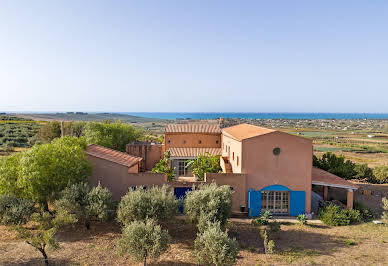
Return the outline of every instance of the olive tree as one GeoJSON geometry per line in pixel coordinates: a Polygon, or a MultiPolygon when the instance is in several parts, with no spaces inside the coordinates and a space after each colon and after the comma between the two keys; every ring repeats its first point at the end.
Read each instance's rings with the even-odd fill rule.
{"type": "Polygon", "coordinates": [[[72,217],[75,222],[83,223],[87,229],[90,229],[90,223],[92,220],[105,221],[112,217],[115,209],[111,193],[107,188],[103,188],[100,184],[98,186],[91,189],[87,183],[78,183],[65,188],[64,190],[59,193],[59,199],[54,202],[55,209],[58,215],[66,214],[72,217]]]}
{"type": "Polygon", "coordinates": [[[238,242],[234,239],[229,238],[227,232],[222,231],[219,221],[215,223],[210,223],[208,227],[202,232],[198,233],[194,243],[194,254],[199,264],[229,265],[233,265],[235,262],[239,251],[239,247],[238,242]]]}
{"type": "Polygon", "coordinates": [[[134,188],[130,188],[126,195],[122,197],[117,210],[117,217],[120,222],[125,225],[136,220],[144,221],[148,218],[152,218],[157,222],[165,221],[174,217],[177,212],[178,203],[173,193],[168,186],[165,185],[161,187],[155,186],[146,190],[141,187],[134,188]]]}
{"type": "Polygon", "coordinates": [[[233,192],[228,185],[218,186],[214,183],[208,185],[202,185],[197,188],[191,191],[187,192],[184,207],[185,212],[190,221],[197,226],[200,231],[203,231],[206,227],[207,221],[216,222],[220,222],[221,229],[225,227],[232,211],[232,198],[233,192]]]}
{"type": "Polygon", "coordinates": [[[49,262],[47,254],[47,249],[56,250],[59,248],[59,244],[55,238],[56,232],[62,227],[70,222],[71,218],[64,216],[59,216],[55,217],[46,211],[42,213],[34,213],[31,218],[30,222],[28,226],[18,225],[12,228],[16,231],[18,237],[23,240],[29,245],[33,247],[41,253],[44,259],[46,265],[49,265],[49,262]]]}
{"type": "Polygon", "coordinates": [[[13,195],[18,196],[22,196],[22,191],[17,185],[18,176],[19,172],[20,165],[20,161],[23,156],[23,152],[19,152],[8,156],[0,157],[0,194],[13,195]]]}
{"type": "Polygon", "coordinates": [[[36,207],[35,209],[34,204],[31,200],[18,198],[14,196],[10,195],[0,195],[0,224],[9,225],[16,225],[23,224],[27,223],[33,213],[36,212],[36,207]]]}
{"type": "Polygon", "coordinates": [[[170,238],[167,230],[162,230],[161,226],[157,224],[154,220],[150,219],[146,219],[145,221],[135,221],[128,224],[124,227],[122,231],[122,235],[118,241],[117,245],[119,253],[122,255],[127,253],[131,255],[136,261],[141,262],[143,261],[145,266],[147,265],[147,259],[152,258],[156,259],[169,248],[170,238]]]}

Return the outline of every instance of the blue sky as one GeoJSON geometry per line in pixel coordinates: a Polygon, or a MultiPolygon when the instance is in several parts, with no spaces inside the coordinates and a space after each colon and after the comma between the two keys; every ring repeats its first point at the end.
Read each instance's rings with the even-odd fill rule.
{"type": "Polygon", "coordinates": [[[208,112],[388,112],[388,1],[214,1],[180,1],[107,1],[79,1],[0,0],[0,111],[51,111],[208,112]]]}

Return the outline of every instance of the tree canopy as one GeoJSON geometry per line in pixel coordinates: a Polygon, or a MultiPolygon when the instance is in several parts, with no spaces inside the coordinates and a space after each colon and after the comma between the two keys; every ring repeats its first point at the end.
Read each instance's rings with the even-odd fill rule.
{"type": "Polygon", "coordinates": [[[207,153],[205,154],[200,154],[196,159],[188,160],[187,166],[185,167],[191,167],[194,175],[197,176],[200,181],[203,181],[206,173],[217,173],[221,171],[222,170],[220,164],[220,156],[217,155],[213,156],[211,154],[207,153]]]}
{"type": "Polygon", "coordinates": [[[34,145],[31,149],[9,157],[0,159],[0,181],[5,181],[0,183],[0,192],[30,199],[42,205],[47,209],[48,201],[54,198],[55,194],[62,190],[69,184],[85,182],[91,173],[91,166],[87,159],[82,140],[74,137],[67,137],[56,140],[51,144],[34,145]]]}
{"type": "Polygon", "coordinates": [[[126,123],[122,123],[121,121],[115,122],[107,122],[100,123],[102,122],[91,122],[87,124],[84,133],[88,144],[97,144],[105,147],[124,152],[126,148],[126,144],[137,140],[141,138],[143,134],[143,130],[126,123]]]}

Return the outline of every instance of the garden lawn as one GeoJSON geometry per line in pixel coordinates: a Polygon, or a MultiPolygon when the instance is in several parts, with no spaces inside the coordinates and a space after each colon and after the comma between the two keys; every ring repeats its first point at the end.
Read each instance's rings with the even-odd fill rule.
{"type": "MultiPolygon", "coordinates": [[[[323,225],[308,225],[302,226],[285,222],[281,226],[281,231],[270,236],[275,242],[275,255],[264,255],[263,242],[259,233],[258,228],[246,223],[231,222],[228,226],[230,235],[239,241],[241,249],[236,265],[256,265],[269,264],[273,265],[296,264],[353,265],[381,265],[387,263],[388,253],[388,226],[369,223],[344,227],[330,227],[323,225]]],[[[49,252],[49,257],[53,265],[138,265],[129,257],[120,257],[117,253],[115,248],[116,240],[119,236],[121,229],[116,223],[93,223],[89,232],[82,226],[70,227],[57,235],[62,248],[56,252],[49,252]]],[[[169,251],[161,256],[158,261],[150,261],[150,265],[196,265],[195,260],[191,254],[196,233],[192,226],[178,219],[167,227],[172,237],[172,245],[169,251]]],[[[23,242],[14,238],[13,232],[8,231],[6,227],[0,226],[0,265],[44,265],[39,253],[23,242]]]]}

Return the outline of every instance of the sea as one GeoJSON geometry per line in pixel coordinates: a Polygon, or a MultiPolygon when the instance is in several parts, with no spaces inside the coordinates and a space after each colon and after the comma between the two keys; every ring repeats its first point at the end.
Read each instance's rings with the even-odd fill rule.
{"type": "Polygon", "coordinates": [[[279,113],[276,112],[272,113],[266,113],[230,112],[119,112],[122,114],[132,115],[134,116],[150,118],[167,119],[216,119],[221,117],[226,118],[260,119],[329,119],[388,119],[388,113],[279,113]]]}

